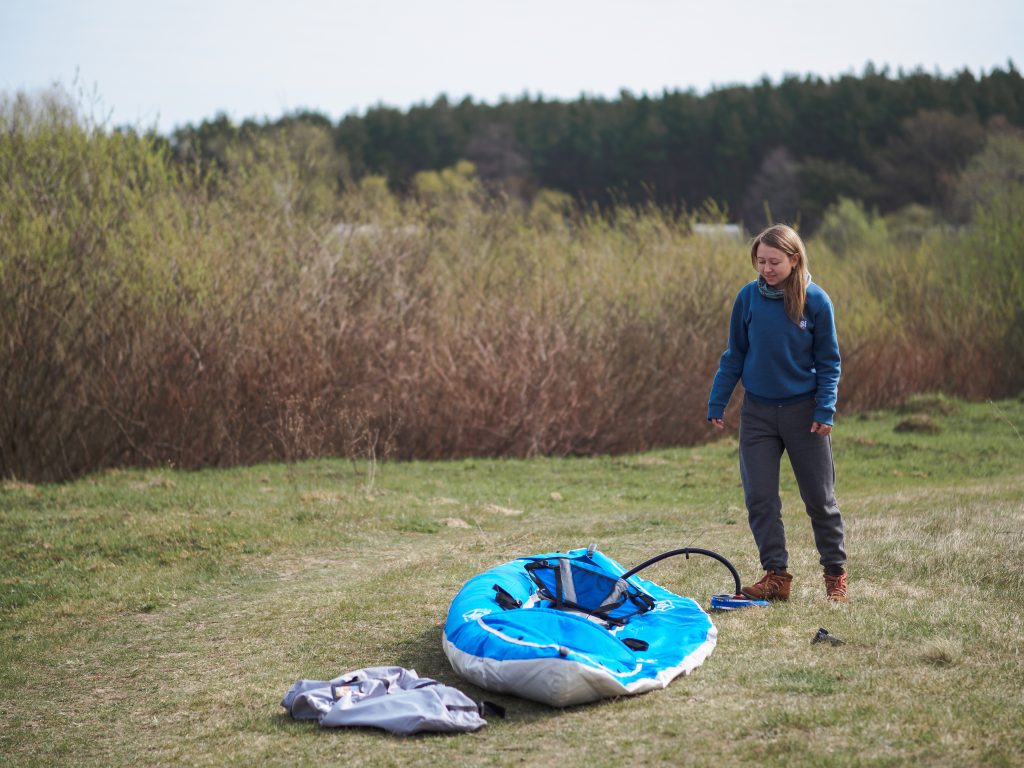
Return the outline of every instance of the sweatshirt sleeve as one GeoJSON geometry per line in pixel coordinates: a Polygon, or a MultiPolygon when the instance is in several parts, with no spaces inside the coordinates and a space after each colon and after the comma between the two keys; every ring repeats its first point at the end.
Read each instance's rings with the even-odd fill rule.
{"type": "Polygon", "coordinates": [[[709,398],[707,419],[721,419],[737,383],[742,375],[745,358],[749,347],[744,290],[741,289],[735,300],[730,320],[728,346],[721,358],[718,370],[714,378],[709,398]]]}
{"type": "Polygon", "coordinates": [[[813,348],[817,387],[814,420],[820,423],[831,425],[835,414],[841,367],[841,361],[832,302],[826,296],[815,319],[813,348]]]}

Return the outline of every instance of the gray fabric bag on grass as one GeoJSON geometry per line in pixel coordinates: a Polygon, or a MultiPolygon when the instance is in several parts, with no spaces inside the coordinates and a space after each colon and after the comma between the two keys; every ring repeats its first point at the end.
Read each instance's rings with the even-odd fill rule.
{"type": "Polygon", "coordinates": [[[366,668],[350,672],[329,681],[299,680],[289,689],[281,703],[296,720],[318,720],[322,727],[366,726],[380,728],[395,734],[406,735],[419,732],[468,732],[477,730],[487,724],[482,715],[483,705],[479,705],[460,690],[428,678],[422,678],[413,670],[392,666],[366,668]]]}

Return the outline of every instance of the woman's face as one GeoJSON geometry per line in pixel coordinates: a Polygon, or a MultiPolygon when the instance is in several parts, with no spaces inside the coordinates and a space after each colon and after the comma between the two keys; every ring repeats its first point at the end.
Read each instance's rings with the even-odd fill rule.
{"type": "Polygon", "coordinates": [[[759,243],[756,255],[756,262],[758,273],[763,276],[767,284],[774,287],[784,282],[791,274],[798,261],[798,256],[791,256],[785,252],[763,243],[759,243]]]}

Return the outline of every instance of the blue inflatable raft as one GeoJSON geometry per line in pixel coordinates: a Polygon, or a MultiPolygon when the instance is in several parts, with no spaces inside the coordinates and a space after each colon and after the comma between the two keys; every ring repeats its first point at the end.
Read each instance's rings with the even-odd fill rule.
{"type": "Polygon", "coordinates": [[[675,594],[652,582],[633,576],[623,580],[626,568],[592,548],[520,558],[487,571],[467,581],[450,606],[443,634],[444,651],[457,674],[485,690],[512,694],[562,708],[607,697],[635,694],[666,687],[675,677],[693,671],[715,648],[717,632],[707,613],[692,599],[675,594]]]}

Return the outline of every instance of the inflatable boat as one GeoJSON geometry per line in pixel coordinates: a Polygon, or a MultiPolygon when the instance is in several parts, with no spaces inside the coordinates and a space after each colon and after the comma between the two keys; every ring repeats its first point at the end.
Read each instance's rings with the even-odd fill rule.
{"type": "Polygon", "coordinates": [[[709,616],[696,602],[629,573],[621,565],[592,547],[525,557],[497,566],[468,580],[450,605],[443,633],[443,649],[457,674],[485,690],[520,696],[557,707],[575,705],[607,697],[635,694],[666,687],[675,677],[693,671],[715,648],[717,632],[709,616]]]}

